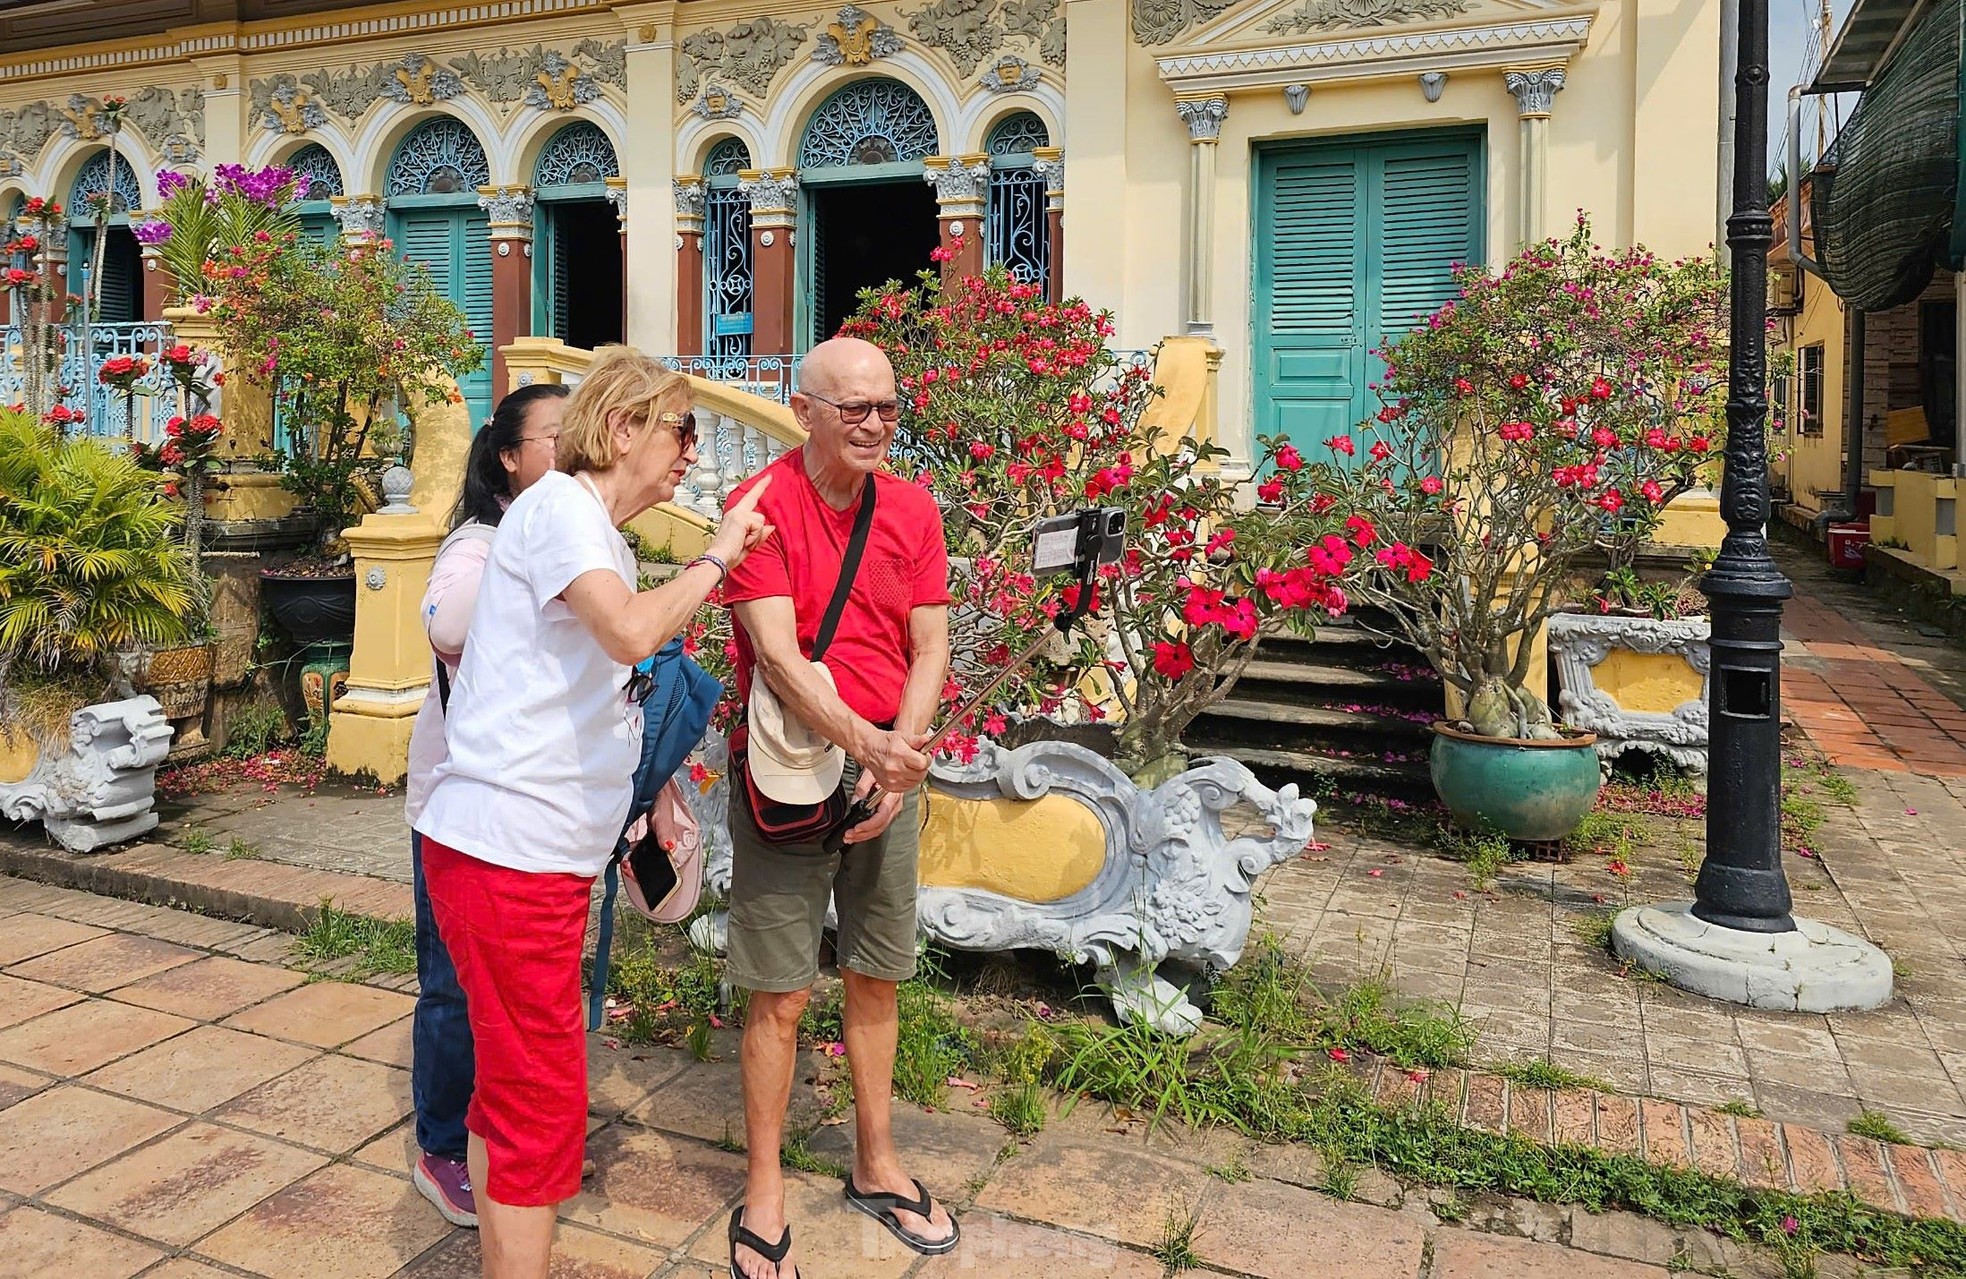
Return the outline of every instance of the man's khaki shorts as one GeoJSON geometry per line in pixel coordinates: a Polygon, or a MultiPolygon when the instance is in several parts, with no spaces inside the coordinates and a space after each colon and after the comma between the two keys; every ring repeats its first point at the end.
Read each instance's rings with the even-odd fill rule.
{"type": "MultiPolygon", "coordinates": [[[[774,845],[761,839],[744,802],[734,797],[728,821],[734,850],[728,921],[727,980],[744,989],[777,993],[804,990],[818,977],[818,957],[829,895],[837,910],[836,954],[839,967],[877,979],[900,982],[915,976],[917,955],[917,880],[920,837],[920,793],[910,793],[886,832],[878,839],[847,845],[839,855],[826,855],[817,843],[774,845]]],[[[850,797],[859,770],[850,760],[841,786],[850,797]]]]}

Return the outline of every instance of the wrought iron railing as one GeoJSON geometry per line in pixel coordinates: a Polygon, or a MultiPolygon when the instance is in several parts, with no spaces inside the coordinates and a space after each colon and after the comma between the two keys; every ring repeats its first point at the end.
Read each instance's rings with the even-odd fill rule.
{"type": "MultiPolygon", "coordinates": [[[[171,325],[161,322],[90,325],[86,343],[79,325],[69,326],[59,374],[60,384],[75,389],[65,402],[86,412],[86,421],[74,429],[107,438],[121,437],[153,445],[163,436],[165,423],[178,412],[177,398],[158,357],[174,340],[171,325]],[[150,367],[132,395],[102,384],[96,373],[106,361],[122,356],[143,357],[150,367]]],[[[20,403],[25,394],[22,341],[18,326],[0,327],[0,405],[20,403]]]]}
{"type": "Polygon", "coordinates": [[[727,384],[781,404],[788,404],[796,383],[797,372],[803,357],[798,355],[704,356],[664,355],[657,357],[670,367],[689,375],[727,384]]]}

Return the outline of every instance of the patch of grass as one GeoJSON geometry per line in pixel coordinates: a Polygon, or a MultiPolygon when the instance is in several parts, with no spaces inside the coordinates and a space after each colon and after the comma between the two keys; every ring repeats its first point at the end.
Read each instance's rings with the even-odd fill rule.
{"type": "Polygon", "coordinates": [[[840,1042],[844,1037],[842,993],[836,990],[810,1000],[801,1016],[799,1034],[802,1043],[813,1045],[840,1042]]]}
{"type": "Polygon", "coordinates": [[[1763,1113],[1745,1100],[1735,1098],[1713,1108],[1719,1112],[1739,1118],[1761,1118],[1763,1113]]]}
{"type": "Polygon", "coordinates": [[[1513,847],[1506,838],[1495,834],[1475,834],[1451,831],[1444,828],[1437,835],[1436,844],[1444,854],[1466,863],[1474,887],[1482,892],[1491,888],[1502,869],[1517,858],[1513,847]]]}
{"type": "Polygon", "coordinates": [[[741,1154],[746,1153],[747,1147],[743,1139],[734,1135],[730,1123],[726,1121],[722,1137],[712,1144],[718,1149],[728,1153],[741,1154]]]}
{"type": "Polygon", "coordinates": [[[257,849],[240,838],[234,837],[228,844],[224,853],[224,859],[229,861],[236,860],[259,860],[262,854],[257,849]]]}
{"type": "Polygon", "coordinates": [[[1611,1084],[1595,1077],[1577,1073],[1543,1059],[1522,1063],[1512,1063],[1498,1068],[1497,1073],[1522,1087],[1555,1091],[1562,1090],[1594,1090],[1607,1093],[1616,1091],[1611,1084]]]}
{"type": "Polygon", "coordinates": [[[187,853],[202,854],[209,853],[215,846],[215,841],[211,834],[199,828],[188,828],[181,835],[178,842],[180,847],[187,853]]]}
{"type": "Polygon", "coordinates": [[[894,1075],[895,1094],[919,1106],[939,1106],[943,1103],[947,1079],[972,1066],[978,1057],[974,1036],[956,1020],[948,1001],[935,989],[919,978],[902,983],[898,991],[899,1023],[894,1075]]]}
{"type": "Polygon", "coordinates": [[[1614,859],[1623,860],[1629,857],[1642,830],[1627,814],[1599,809],[1588,813],[1564,842],[1567,851],[1572,854],[1603,853],[1614,859]]]}
{"type": "Polygon", "coordinates": [[[699,1062],[709,1062],[712,1058],[713,1040],[712,1036],[713,1026],[707,1018],[691,1024],[685,1034],[684,1042],[693,1059],[699,1062]]]}
{"type": "Polygon", "coordinates": [[[1858,1116],[1847,1123],[1847,1131],[1854,1135],[1892,1144],[1903,1145],[1913,1144],[1911,1138],[1884,1114],[1865,1108],[1858,1116]]]}
{"type": "Polygon", "coordinates": [[[781,1146],[780,1161],[782,1167],[815,1175],[844,1180],[848,1171],[845,1165],[829,1157],[817,1154],[810,1149],[808,1133],[801,1132],[787,1135],[781,1146]]]}
{"type": "Polygon", "coordinates": [[[988,1100],[987,1113],[1017,1139],[1030,1139],[1043,1129],[1048,1113],[1046,1096],[1041,1084],[1030,1080],[993,1093],[988,1100]]]}
{"type": "Polygon", "coordinates": [[[1237,1150],[1226,1164],[1215,1166],[1209,1166],[1205,1170],[1210,1176],[1229,1184],[1237,1184],[1251,1180],[1253,1175],[1243,1151],[1237,1150]]]}
{"type": "Polygon", "coordinates": [[[1437,1002],[1421,1000],[1398,1004],[1391,984],[1382,978],[1363,981],[1341,992],[1318,1019],[1321,1036],[1335,1046],[1364,1049],[1380,1055],[1405,1068],[1437,1068],[1465,1064],[1476,1037],[1474,1029],[1459,1010],[1437,1002]]]}
{"type": "Polygon", "coordinates": [[[1615,913],[1606,909],[1587,913],[1571,921],[1570,927],[1573,935],[1589,946],[1609,950],[1615,913]]]}
{"type": "Polygon", "coordinates": [[[714,956],[693,950],[679,964],[663,953],[651,933],[632,943],[623,935],[617,935],[608,973],[609,994],[631,1011],[615,1028],[624,1042],[643,1044],[697,1034],[704,1052],[708,1051],[712,1017],[718,1015],[721,964],[714,956]]]}
{"type": "Polygon", "coordinates": [[[1194,1247],[1200,1215],[1200,1205],[1170,1208],[1164,1222],[1162,1236],[1150,1251],[1152,1256],[1162,1264],[1165,1276],[1172,1276],[1197,1267],[1202,1262],[1194,1247]]]}
{"type": "Polygon", "coordinates": [[[410,919],[381,920],[337,909],[330,900],[323,899],[319,912],[307,930],[297,937],[294,950],[304,966],[316,969],[351,961],[342,972],[328,975],[355,980],[381,974],[405,975],[416,971],[415,926],[410,919]]]}
{"type": "Polygon", "coordinates": [[[1243,959],[1226,973],[1212,993],[1211,1014],[1226,1025],[1296,1041],[1308,1040],[1316,1031],[1316,1018],[1306,1003],[1313,991],[1307,970],[1287,956],[1275,935],[1266,934],[1244,953],[1243,959]]]}
{"type": "Polygon", "coordinates": [[[1347,1201],[1355,1198],[1360,1177],[1359,1168],[1341,1153],[1330,1148],[1323,1152],[1325,1168],[1322,1190],[1340,1200],[1347,1201]]]}

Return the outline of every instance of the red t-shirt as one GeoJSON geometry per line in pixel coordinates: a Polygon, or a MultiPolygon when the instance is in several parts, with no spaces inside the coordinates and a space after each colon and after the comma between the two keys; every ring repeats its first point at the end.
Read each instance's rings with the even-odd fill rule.
{"type": "MultiPolygon", "coordinates": [[[[896,717],[910,664],[909,615],[914,607],[949,603],[947,554],[940,512],[932,496],[917,485],[885,473],[876,473],[875,512],[861,562],[830,647],[822,656],[846,705],[869,722],[885,725],[896,717]]],[[[793,599],[799,650],[809,655],[838,578],[860,503],[838,512],[822,499],[804,470],[803,449],[794,449],[739,486],[728,501],[735,503],[765,474],[774,479],[757,507],[776,530],[729,573],[724,595],[730,603],[780,596],[793,599]]],[[[748,698],[755,657],[748,634],[733,620],[740,697],[748,698]]]]}

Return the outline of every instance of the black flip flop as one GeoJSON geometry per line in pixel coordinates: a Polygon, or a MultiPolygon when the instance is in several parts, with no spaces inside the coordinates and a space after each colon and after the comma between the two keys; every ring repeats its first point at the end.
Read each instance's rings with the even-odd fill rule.
{"type": "MultiPolygon", "coordinates": [[[[733,1279],[747,1279],[737,1262],[736,1250],[740,1245],[749,1248],[767,1260],[776,1268],[789,1253],[792,1245],[792,1234],[789,1224],[776,1244],[769,1243],[742,1225],[744,1207],[740,1207],[734,1210],[728,1229],[728,1238],[730,1245],[730,1272],[733,1279]]],[[[795,1279],[801,1279],[799,1269],[795,1267],[795,1279]]]]}
{"type": "Polygon", "coordinates": [[[907,1230],[900,1224],[896,1210],[906,1210],[927,1219],[931,1218],[934,1204],[929,1193],[918,1179],[913,1182],[920,1198],[912,1200],[895,1193],[860,1193],[849,1174],[845,1187],[846,1198],[853,1207],[878,1221],[893,1235],[914,1252],[926,1256],[944,1255],[956,1247],[960,1238],[960,1228],[954,1216],[950,1215],[950,1233],[946,1239],[928,1240],[907,1230]]]}

